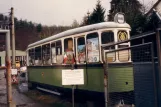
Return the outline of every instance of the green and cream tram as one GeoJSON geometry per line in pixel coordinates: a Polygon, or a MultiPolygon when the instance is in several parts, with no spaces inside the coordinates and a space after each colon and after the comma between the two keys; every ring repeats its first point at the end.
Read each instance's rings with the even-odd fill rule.
{"type": "MultiPolygon", "coordinates": [[[[71,69],[71,64],[74,62],[76,69],[84,69],[84,85],[80,85],[76,86],[76,94],[78,94],[84,98],[88,98],[86,96],[93,98],[104,97],[104,76],[101,46],[103,44],[110,44],[121,40],[125,40],[130,38],[130,26],[126,23],[121,24],[117,22],[104,22],[102,23],[95,24],[73,29],[57,34],[36,42],[29,45],[27,49],[27,57],[28,63],[27,61],[28,68],[27,66],[28,74],[28,80],[31,85],[39,89],[45,90],[59,95],[63,93],[67,92],[71,90],[72,86],[62,86],[62,70],[67,69],[71,69]]],[[[109,53],[106,59],[111,66],[109,69],[110,76],[108,79],[110,80],[109,87],[109,93],[129,93],[133,92],[134,88],[133,83],[133,75],[131,63],[131,59],[129,51],[123,51],[119,52],[109,53]],[[126,54],[123,58],[121,54],[126,54]],[[118,84],[114,86],[114,87],[110,84],[118,84]]],[[[126,47],[130,46],[130,43],[124,43],[124,44],[113,46],[104,50],[107,51],[110,49],[117,49],[122,47],[126,47]]],[[[71,93],[68,94],[71,95],[71,93]]]]}

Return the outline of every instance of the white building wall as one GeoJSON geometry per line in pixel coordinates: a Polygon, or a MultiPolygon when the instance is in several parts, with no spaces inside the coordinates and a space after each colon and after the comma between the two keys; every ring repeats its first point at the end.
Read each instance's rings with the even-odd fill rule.
{"type": "MultiPolygon", "coordinates": [[[[1,51],[3,52],[0,52],[1,62],[2,65],[5,65],[5,56],[6,52],[5,51],[1,51]]],[[[26,56],[26,51],[16,50],[16,52],[15,56],[26,56]]],[[[12,57],[12,50],[10,50],[10,54],[12,57]]]]}

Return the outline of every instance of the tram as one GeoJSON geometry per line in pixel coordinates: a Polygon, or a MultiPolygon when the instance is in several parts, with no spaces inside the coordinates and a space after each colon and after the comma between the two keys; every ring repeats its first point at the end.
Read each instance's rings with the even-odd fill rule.
{"type": "MultiPolygon", "coordinates": [[[[106,44],[110,44],[121,40],[125,40],[130,38],[130,31],[131,29],[128,23],[115,21],[113,22],[104,22],[73,29],[65,31],[28,45],[27,52],[27,60],[28,82],[30,83],[29,87],[35,87],[39,89],[43,89],[46,91],[52,92],[58,95],[62,93],[67,93],[72,90],[72,86],[62,86],[62,70],[67,69],[71,69],[71,64],[75,63],[74,64],[76,68],[75,69],[84,69],[84,85],[80,85],[76,86],[75,90],[79,97],[84,99],[88,98],[91,99],[95,98],[99,101],[99,98],[104,98],[104,77],[103,64],[103,60],[107,60],[112,67],[110,67],[109,72],[111,72],[111,76],[107,79],[113,80],[109,84],[118,84],[114,87],[109,87],[109,93],[121,93],[128,94],[134,92],[133,79],[133,68],[132,68],[130,52],[125,50],[121,53],[117,52],[108,54],[108,56],[103,59],[101,45],[106,44]],[[120,54],[126,54],[122,58],[120,54]],[[119,72],[122,70],[123,72],[119,72]],[[124,79],[117,79],[122,78],[124,79]]],[[[123,47],[129,47],[131,43],[127,42],[129,43],[125,43],[107,48],[105,48],[105,52],[113,49],[117,49],[123,47]]],[[[71,95],[71,93],[68,94],[71,95]]]]}

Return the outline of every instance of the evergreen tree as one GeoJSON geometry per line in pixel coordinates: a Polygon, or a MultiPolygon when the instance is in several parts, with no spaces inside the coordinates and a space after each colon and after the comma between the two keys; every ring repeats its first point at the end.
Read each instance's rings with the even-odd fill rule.
{"type": "Polygon", "coordinates": [[[96,6],[96,7],[91,14],[88,19],[89,24],[91,24],[103,22],[105,21],[105,10],[102,6],[100,0],[98,0],[96,6]]]}
{"type": "Polygon", "coordinates": [[[79,24],[77,20],[73,20],[73,22],[71,26],[72,28],[76,28],[79,27],[79,24]]]}
{"type": "Polygon", "coordinates": [[[82,26],[88,25],[89,20],[88,22],[88,16],[85,15],[83,18],[83,20],[81,24],[79,25],[82,26]]]}
{"type": "Polygon", "coordinates": [[[100,0],[98,0],[96,6],[91,14],[88,12],[87,11],[87,16],[86,14],[83,18],[82,24],[79,26],[83,26],[97,23],[104,22],[105,20],[105,10],[102,6],[100,0]]]}
{"type": "Polygon", "coordinates": [[[43,25],[39,24],[35,27],[37,28],[37,32],[40,33],[42,30],[42,26],[43,25]]]}

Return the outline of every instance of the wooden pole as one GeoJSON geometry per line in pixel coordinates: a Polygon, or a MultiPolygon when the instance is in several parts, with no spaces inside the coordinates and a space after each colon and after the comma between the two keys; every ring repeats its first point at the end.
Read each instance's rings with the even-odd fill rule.
{"type": "Polygon", "coordinates": [[[15,35],[14,22],[14,8],[12,6],[11,11],[11,27],[12,25],[11,29],[12,43],[12,67],[15,68],[15,35]]]}

